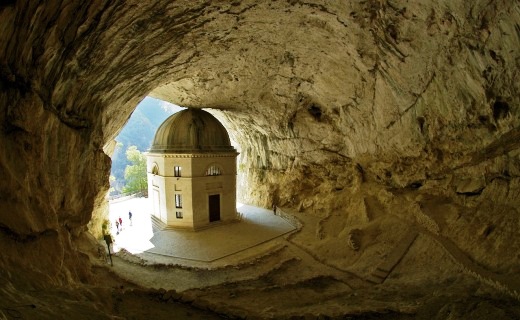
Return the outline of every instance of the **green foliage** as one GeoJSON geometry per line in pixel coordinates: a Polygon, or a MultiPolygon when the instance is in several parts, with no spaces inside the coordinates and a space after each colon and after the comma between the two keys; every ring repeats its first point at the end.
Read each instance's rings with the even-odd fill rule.
{"type": "Polygon", "coordinates": [[[112,193],[115,189],[113,185],[115,184],[116,180],[115,176],[111,175],[110,174],[109,181],[110,184],[109,193],[112,193]]]}
{"type": "Polygon", "coordinates": [[[148,187],[147,184],[146,159],[145,155],[138,150],[136,146],[131,146],[126,150],[126,154],[128,161],[132,164],[126,166],[125,173],[124,175],[127,183],[123,188],[123,192],[128,193],[139,192],[146,191],[148,187]]]}
{"type": "Polygon", "coordinates": [[[168,104],[154,98],[146,97],[137,107],[131,116],[128,122],[115,139],[118,142],[112,156],[112,167],[111,174],[117,179],[110,184],[113,188],[112,193],[116,194],[121,192],[126,182],[124,176],[126,167],[131,164],[125,155],[125,151],[128,146],[137,146],[137,149],[144,151],[149,148],[158,127],[167,117],[181,109],[180,107],[168,104]]]}

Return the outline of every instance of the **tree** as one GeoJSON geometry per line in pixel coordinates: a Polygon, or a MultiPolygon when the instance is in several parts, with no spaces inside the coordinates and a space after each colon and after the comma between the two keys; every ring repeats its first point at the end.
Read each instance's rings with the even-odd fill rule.
{"type": "Polygon", "coordinates": [[[134,145],[139,150],[145,150],[149,148],[156,131],[160,124],[172,114],[183,108],[150,97],[146,97],[138,105],[132,114],[126,125],[115,139],[118,142],[114,151],[111,156],[112,160],[112,166],[111,173],[117,180],[112,184],[115,193],[119,193],[123,191],[124,186],[126,183],[124,176],[126,166],[131,164],[127,159],[125,155],[126,147],[134,145]]]}
{"type": "Polygon", "coordinates": [[[114,185],[116,181],[116,180],[115,176],[111,175],[110,174],[109,180],[110,186],[109,190],[109,194],[113,193],[115,190],[114,185]]]}
{"type": "Polygon", "coordinates": [[[129,146],[126,152],[127,159],[133,164],[126,166],[125,171],[126,186],[123,188],[123,192],[128,193],[141,192],[146,191],[148,187],[147,184],[146,157],[139,151],[136,146],[129,146]]]}

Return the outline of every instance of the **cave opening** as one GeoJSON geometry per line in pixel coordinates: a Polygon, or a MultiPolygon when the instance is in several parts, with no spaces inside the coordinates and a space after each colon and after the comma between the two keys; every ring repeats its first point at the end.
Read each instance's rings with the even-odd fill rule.
{"type": "Polygon", "coordinates": [[[110,199],[132,194],[147,192],[142,188],[144,176],[135,170],[132,171],[132,166],[136,166],[141,165],[140,170],[143,171],[142,158],[140,164],[137,160],[143,157],[145,153],[149,148],[155,132],[160,124],[168,117],[185,108],[162,100],[147,96],[137,104],[130,117],[114,139],[115,140],[114,147],[110,150],[108,155],[111,157],[110,188],[109,193],[110,199]],[[136,148],[133,154],[129,154],[129,150],[132,146],[136,148]]]}
{"type": "MultiPolygon", "coordinates": [[[[118,132],[113,142],[107,144],[106,152],[111,158],[109,199],[112,199],[136,192],[134,189],[127,192],[122,192],[126,183],[125,170],[130,164],[127,153],[129,147],[134,146],[142,154],[146,152],[149,148],[156,130],[163,121],[171,115],[185,109],[185,107],[157,98],[151,96],[147,96],[136,105],[127,121],[118,132]]],[[[239,153],[239,157],[237,163],[237,179],[240,181],[247,181],[247,170],[244,169],[248,166],[245,162],[250,158],[245,156],[241,152],[242,148],[238,141],[249,141],[241,129],[235,125],[230,125],[229,117],[223,117],[218,109],[206,108],[202,108],[215,116],[224,126],[229,133],[231,144],[239,153]]],[[[237,191],[238,198],[243,199],[242,195],[247,194],[247,183],[241,183],[241,187],[237,191]]]]}
{"type": "Polygon", "coordinates": [[[256,247],[295,230],[294,225],[270,210],[236,202],[236,178],[239,164],[235,162],[237,154],[225,129],[219,121],[209,113],[200,109],[188,108],[170,116],[159,126],[154,135],[153,142],[147,152],[148,195],[138,194],[131,197],[110,200],[109,221],[114,221],[110,229],[115,238],[114,252],[119,253],[122,249],[134,255],[147,254],[143,259],[156,263],[157,259],[154,255],[180,260],[188,266],[193,261],[202,264],[224,259],[233,259],[237,252],[253,256],[264,253],[256,247]],[[233,235],[234,241],[228,241],[229,235],[233,235]],[[206,206],[205,199],[209,200],[206,206]]]}

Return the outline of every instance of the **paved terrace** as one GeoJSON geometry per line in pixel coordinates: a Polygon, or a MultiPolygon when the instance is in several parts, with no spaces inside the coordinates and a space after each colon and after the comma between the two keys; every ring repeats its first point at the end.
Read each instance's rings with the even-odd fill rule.
{"type": "Polygon", "coordinates": [[[274,215],[272,211],[252,206],[237,203],[237,211],[243,214],[240,222],[225,224],[198,231],[178,230],[164,230],[153,233],[149,209],[151,204],[147,198],[134,198],[124,201],[119,201],[110,203],[110,220],[112,224],[112,233],[115,237],[115,252],[122,248],[134,254],[151,253],[162,256],[201,262],[211,262],[249,250],[253,251],[257,247],[285,234],[289,233],[295,230],[294,226],[281,217],[274,215]],[[123,218],[123,230],[116,236],[115,220],[119,217],[123,218]],[[131,225],[128,217],[129,210],[133,215],[131,225]]]}

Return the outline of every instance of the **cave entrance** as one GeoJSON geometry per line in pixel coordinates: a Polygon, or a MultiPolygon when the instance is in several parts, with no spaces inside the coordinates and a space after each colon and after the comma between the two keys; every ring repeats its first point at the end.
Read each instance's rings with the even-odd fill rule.
{"type": "Polygon", "coordinates": [[[128,196],[132,194],[141,193],[145,194],[148,190],[147,186],[146,165],[146,161],[144,153],[149,149],[154,136],[157,129],[162,122],[171,115],[185,108],[161,100],[149,97],[145,97],[136,107],[126,124],[115,139],[116,143],[112,152],[107,152],[112,160],[110,179],[110,199],[128,196]]]}
{"type": "MultiPolygon", "coordinates": [[[[178,161],[189,159],[185,157],[174,158],[179,164],[172,163],[167,164],[165,159],[170,159],[166,153],[158,154],[158,159],[146,164],[145,173],[153,177],[146,182],[151,192],[147,195],[139,195],[110,201],[110,220],[112,224],[112,233],[116,235],[114,222],[121,217],[123,221],[122,228],[117,235],[115,252],[122,247],[132,254],[145,252],[158,254],[162,257],[173,257],[191,261],[210,262],[249,249],[255,254],[255,246],[292,231],[295,229],[293,225],[266,209],[236,203],[236,197],[233,203],[234,210],[229,209],[228,193],[221,191],[226,181],[221,181],[224,176],[239,176],[240,163],[235,163],[217,168],[216,163],[222,164],[222,159],[210,159],[202,164],[190,160],[183,164],[178,161]],[[215,222],[216,229],[205,225],[200,228],[201,232],[194,233],[186,228],[169,226],[171,221],[190,221],[189,209],[194,212],[203,213],[204,221],[215,222]],[[173,186],[173,194],[184,194],[183,203],[176,208],[173,200],[160,199],[161,193],[169,185],[173,186]],[[189,188],[182,185],[181,181],[193,180],[193,176],[198,179],[194,186],[189,188]],[[194,201],[188,201],[191,190],[202,190],[194,201]],[[169,200],[175,209],[170,217],[165,210],[169,200]],[[132,212],[132,224],[128,215],[132,212]]],[[[152,150],[151,144],[155,145],[155,134],[166,119],[158,122],[157,128],[149,130],[150,134],[146,136],[144,120],[138,121],[142,114],[152,110],[142,111],[142,103],[137,107],[127,125],[121,132],[123,137],[136,136],[147,142],[143,150],[152,150]],[[132,125],[138,130],[138,134],[131,134],[132,125]]],[[[229,138],[231,145],[240,149],[235,139],[229,138]]],[[[154,99],[156,104],[160,106],[162,102],[154,99]]],[[[192,217],[193,222],[202,219],[192,217]]],[[[205,138],[214,139],[214,134],[205,138]]],[[[216,145],[222,147],[221,142],[216,145]]],[[[236,157],[236,150],[232,155],[236,157]]],[[[119,152],[124,151],[121,147],[119,152]]]]}

